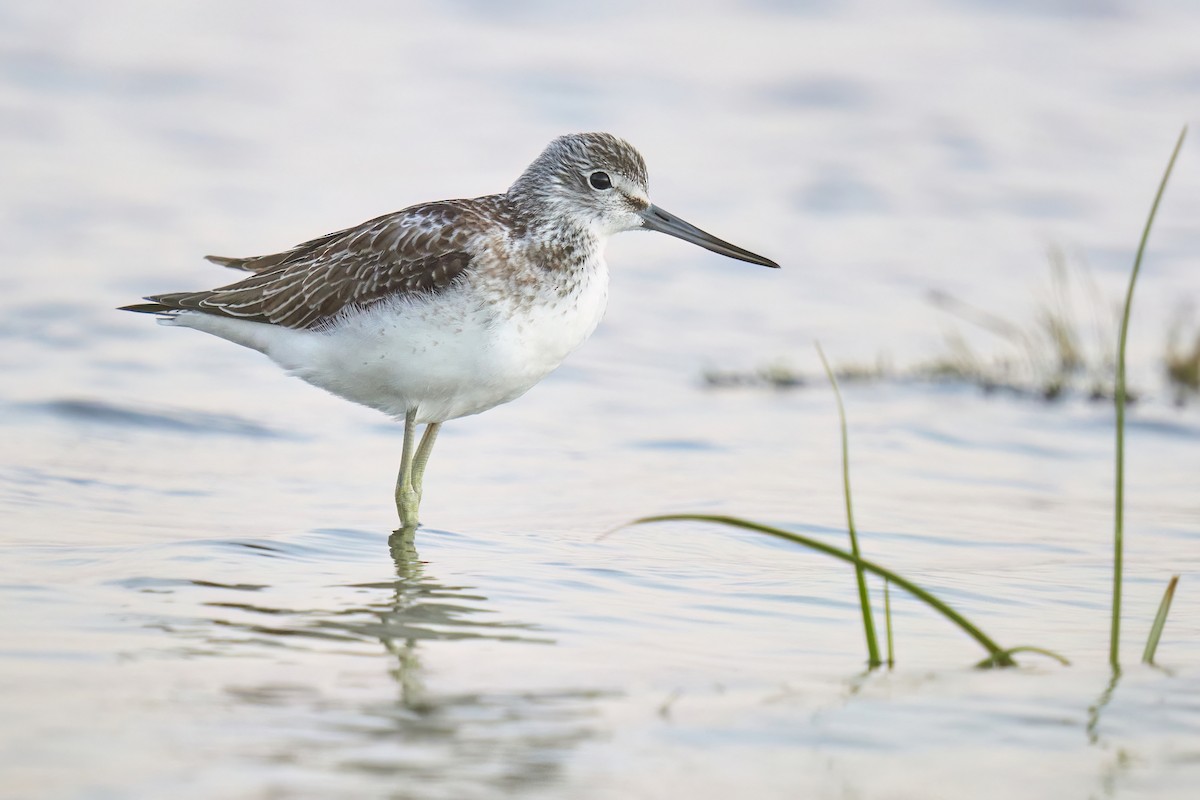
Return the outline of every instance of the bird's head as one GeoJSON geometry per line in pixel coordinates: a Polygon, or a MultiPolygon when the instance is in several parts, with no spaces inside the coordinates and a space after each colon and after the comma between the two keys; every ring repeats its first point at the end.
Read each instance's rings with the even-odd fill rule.
{"type": "Polygon", "coordinates": [[[775,262],[719,239],[659,208],[650,202],[646,164],[639,152],[625,140],[607,133],[583,133],[563,136],[552,141],[510,188],[508,194],[517,204],[535,206],[540,214],[552,217],[557,224],[581,228],[600,240],[623,231],[644,229],[662,232],[733,258],[778,269],[775,262]]]}

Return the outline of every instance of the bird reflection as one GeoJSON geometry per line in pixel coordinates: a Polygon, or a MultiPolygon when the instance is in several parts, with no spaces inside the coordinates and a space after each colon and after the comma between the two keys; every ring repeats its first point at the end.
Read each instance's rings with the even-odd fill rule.
{"type": "Polygon", "coordinates": [[[532,629],[530,625],[479,620],[474,618],[484,610],[485,597],[469,593],[469,587],[445,586],[427,577],[415,545],[414,528],[402,528],[389,536],[388,545],[395,568],[396,580],[391,583],[391,599],[385,608],[376,610],[377,622],[355,625],[358,631],[372,634],[396,660],[392,673],[399,688],[399,702],[403,707],[414,710],[428,710],[429,703],[425,695],[421,664],[418,653],[419,643],[430,640],[487,639],[552,644],[550,640],[520,633],[532,629]]]}
{"type": "MultiPolygon", "coordinates": [[[[246,656],[248,651],[276,660],[282,649],[306,652],[305,664],[322,672],[362,675],[362,655],[380,654],[395,691],[363,690],[360,677],[347,689],[325,677],[307,682],[304,673],[289,667],[286,680],[227,686],[228,695],[242,703],[301,711],[280,741],[263,748],[318,763],[372,795],[381,793],[360,784],[381,780],[400,780],[433,796],[463,796],[485,791],[497,795],[557,781],[565,757],[580,742],[594,735],[597,701],[609,693],[563,685],[530,687],[526,676],[503,670],[498,664],[521,665],[542,661],[542,649],[555,644],[532,624],[499,620],[487,597],[471,587],[446,584],[433,577],[417,552],[411,532],[399,531],[388,539],[395,577],[375,581],[329,584],[323,572],[302,593],[306,608],[281,607],[296,596],[296,569],[281,588],[247,583],[236,602],[228,599],[235,586],[193,581],[194,590],[207,594],[203,607],[222,616],[205,620],[203,636],[225,656],[246,656]],[[436,665],[447,663],[468,667],[440,677],[436,665]],[[518,649],[498,652],[496,641],[518,649]],[[254,604],[241,599],[253,588],[254,604]]],[[[363,542],[368,538],[358,531],[322,532],[322,545],[259,540],[251,543],[258,554],[326,565],[349,540],[363,542]]]]}
{"type": "Polygon", "coordinates": [[[366,712],[373,722],[359,730],[369,741],[372,754],[389,745],[395,747],[395,760],[374,758],[356,765],[371,774],[418,775],[424,780],[480,783],[503,791],[554,782],[566,752],[591,735],[594,702],[604,694],[593,690],[560,689],[516,692],[502,688],[503,682],[482,663],[476,681],[463,692],[429,692],[428,673],[420,658],[421,649],[439,641],[483,639],[537,645],[553,644],[552,640],[535,636],[530,625],[478,620],[487,598],[471,593],[467,587],[441,585],[426,575],[424,562],[420,561],[411,531],[398,531],[390,537],[389,546],[396,573],[387,607],[376,611],[376,622],[356,626],[362,633],[370,630],[394,660],[391,672],[399,691],[396,705],[378,705],[366,712]],[[429,764],[430,749],[444,756],[429,764]],[[420,754],[415,762],[410,753],[420,754]]]}

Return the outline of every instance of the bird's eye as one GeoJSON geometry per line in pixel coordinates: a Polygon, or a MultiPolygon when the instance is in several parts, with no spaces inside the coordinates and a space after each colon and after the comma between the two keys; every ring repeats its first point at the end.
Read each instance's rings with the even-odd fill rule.
{"type": "Polygon", "coordinates": [[[591,187],[597,190],[606,190],[612,188],[612,183],[609,175],[605,172],[601,171],[597,171],[590,175],[588,181],[591,187]]]}

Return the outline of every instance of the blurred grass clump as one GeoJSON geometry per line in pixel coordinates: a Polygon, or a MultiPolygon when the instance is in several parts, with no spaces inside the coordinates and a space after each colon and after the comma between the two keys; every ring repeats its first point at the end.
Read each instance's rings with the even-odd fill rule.
{"type": "MultiPolygon", "coordinates": [[[[1123,309],[1120,300],[1104,295],[1086,262],[1055,246],[1048,250],[1048,283],[1034,291],[1030,311],[1024,320],[1013,320],[941,290],[928,291],[929,304],[963,324],[992,335],[1001,346],[986,353],[971,344],[961,325],[949,326],[944,335],[944,350],[914,364],[898,367],[882,354],[872,362],[838,362],[833,365],[834,376],[844,383],[896,381],[968,384],[986,393],[1003,393],[1048,402],[1074,396],[1096,401],[1112,401],[1115,397],[1115,343],[1123,309]]],[[[1194,308],[1181,306],[1167,330],[1161,359],[1162,372],[1173,403],[1181,407],[1200,399],[1200,322],[1194,308]]],[[[787,390],[825,384],[819,378],[815,380],[779,360],[748,371],[710,369],[701,374],[704,386],[716,389],[755,387],[787,390]]],[[[1126,386],[1125,401],[1134,404],[1146,391],[1126,386]]]]}
{"type": "Polygon", "coordinates": [[[1171,387],[1175,404],[1181,406],[1200,396],[1200,325],[1195,318],[1194,309],[1181,309],[1176,315],[1169,331],[1164,359],[1164,368],[1168,382],[1171,387]]]}
{"type": "Polygon", "coordinates": [[[955,380],[975,384],[987,391],[1001,391],[1053,401],[1070,392],[1082,393],[1094,400],[1113,398],[1114,345],[1121,307],[1114,301],[1104,297],[1086,264],[1081,261],[1072,262],[1061,248],[1052,247],[1048,253],[1050,285],[1036,292],[1029,319],[1017,323],[941,291],[931,291],[928,298],[934,306],[998,338],[1005,347],[989,357],[976,354],[960,331],[953,329],[947,334],[947,352],[911,369],[913,377],[937,380],[955,380]]]}

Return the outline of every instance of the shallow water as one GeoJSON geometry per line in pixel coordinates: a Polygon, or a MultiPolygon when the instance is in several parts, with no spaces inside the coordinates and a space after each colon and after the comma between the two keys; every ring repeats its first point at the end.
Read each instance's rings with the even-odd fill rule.
{"type": "Polygon", "coordinates": [[[1020,319],[1046,281],[1046,244],[1059,244],[1091,265],[1104,296],[1118,298],[1149,201],[1175,135],[1200,101],[1199,13],[1191,3],[976,2],[619,4],[585,12],[537,2],[408,8],[364,1],[329,8],[279,3],[0,3],[0,549],[0,797],[729,797],[1188,797],[1200,776],[1200,415],[1172,407],[1156,373],[1167,324],[1179,301],[1195,297],[1200,179],[1188,144],[1164,205],[1137,299],[1130,365],[1147,398],[1131,412],[1124,671],[1115,682],[1106,666],[1111,545],[1112,409],[1073,398],[1051,406],[959,387],[900,382],[846,386],[857,521],[865,553],[942,595],[1002,644],[1047,646],[1070,657],[1071,668],[1031,655],[1018,670],[972,671],[980,648],[913,600],[893,592],[898,666],[868,674],[850,570],[775,541],[701,525],[656,525],[598,537],[637,515],[676,511],[741,514],[844,545],[836,407],[828,389],[706,391],[704,368],[751,368],[782,360],[815,375],[814,338],[837,360],[919,361],[939,349],[947,322],[924,298],[934,288],[1020,319]],[[611,245],[612,301],[601,331],[557,373],[514,404],[448,425],[435,453],[416,541],[389,541],[399,426],[284,377],[254,352],[111,310],[148,292],[209,286],[229,277],[197,256],[267,252],[417,201],[501,190],[554,134],[607,129],[633,140],[649,159],[655,202],[715,233],[782,261],[779,273],[727,261],[663,237],[621,236],[611,245]],[[1183,576],[1155,670],[1135,663],[1169,575],[1183,576]]]}

